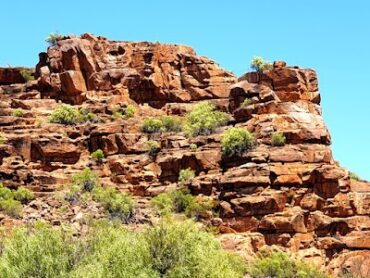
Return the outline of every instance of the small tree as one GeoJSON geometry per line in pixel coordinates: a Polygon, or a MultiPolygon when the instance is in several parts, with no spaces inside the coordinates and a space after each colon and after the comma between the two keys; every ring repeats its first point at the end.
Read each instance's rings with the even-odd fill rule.
{"type": "Polygon", "coordinates": [[[284,146],[286,143],[286,138],[284,134],[280,132],[274,132],[271,137],[271,145],[276,146],[284,146]]]}
{"type": "Polygon", "coordinates": [[[273,66],[272,63],[268,61],[264,61],[262,57],[254,57],[251,62],[251,69],[257,71],[257,72],[261,72],[265,70],[272,70],[273,66]]]}
{"type": "Polygon", "coordinates": [[[181,182],[189,182],[195,177],[195,173],[194,170],[193,170],[189,168],[185,169],[180,170],[178,181],[181,182]]]}
{"type": "Polygon", "coordinates": [[[252,147],[254,142],[254,138],[252,134],[247,130],[243,128],[238,128],[232,127],[227,130],[223,135],[221,140],[222,150],[224,155],[227,156],[241,155],[243,152],[252,147]]]}
{"type": "Polygon", "coordinates": [[[149,119],[145,119],[142,125],[141,130],[146,133],[154,133],[164,131],[163,124],[163,123],[160,119],[150,118],[149,119]]]}
{"type": "Polygon", "coordinates": [[[98,149],[92,153],[91,156],[94,159],[98,162],[101,163],[103,161],[104,157],[104,152],[100,149],[98,149]]]}

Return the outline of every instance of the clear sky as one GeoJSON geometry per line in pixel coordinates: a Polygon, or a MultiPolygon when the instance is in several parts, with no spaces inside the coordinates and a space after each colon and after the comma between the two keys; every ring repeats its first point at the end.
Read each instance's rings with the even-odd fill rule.
{"type": "Polygon", "coordinates": [[[202,0],[189,0],[185,1],[163,0],[150,1],[76,0],[51,1],[3,0],[0,9],[0,65],[19,65],[34,66],[38,60],[38,53],[45,50],[47,46],[43,39],[52,31],[58,31],[63,34],[78,34],[89,32],[116,40],[155,41],[185,44],[194,47],[198,54],[205,55],[217,61],[221,66],[239,75],[249,70],[249,61],[254,56],[261,56],[269,60],[285,60],[290,65],[314,68],[318,72],[324,117],[332,136],[334,157],[345,167],[370,181],[370,0],[313,0],[309,1],[301,0],[238,0],[234,1],[202,0]]]}

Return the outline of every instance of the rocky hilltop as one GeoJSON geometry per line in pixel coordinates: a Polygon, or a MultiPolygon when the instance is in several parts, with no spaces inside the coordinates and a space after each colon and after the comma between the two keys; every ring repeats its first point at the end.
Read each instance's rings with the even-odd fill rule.
{"type": "Polygon", "coordinates": [[[102,212],[98,204],[70,205],[61,210],[62,202],[57,197],[62,185],[68,182],[73,174],[89,166],[99,175],[103,184],[114,186],[133,195],[137,201],[138,223],[150,221],[151,213],[148,203],[152,197],[176,187],[180,170],[190,168],[197,174],[189,185],[192,194],[210,196],[218,203],[219,217],[209,217],[206,221],[217,227],[221,233],[219,237],[226,249],[233,250],[247,257],[266,245],[278,245],[294,253],[299,257],[322,265],[335,275],[346,269],[370,276],[370,183],[350,179],[349,173],[334,160],[330,148],[331,138],[321,114],[320,99],[317,76],[314,70],[288,66],[282,61],[275,62],[271,70],[247,73],[239,78],[218,66],[213,60],[197,56],[193,49],[186,46],[144,42],[118,42],[84,33],[81,37],[65,37],[39,55],[40,59],[33,72],[36,80],[26,82],[20,73],[21,68],[0,68],[0,130],[6,141],[0,145],[0,179],[4,186],[13,189],[24,186],[34,191],[37,198],[25,206],[22,217],[11,217],[5,214],[0,215],[2,225],[9,227],[42,218],[55,225],[65,222],[71,223],[78,229],[83,229],[80,219],[82,214],[89,213],[98,218],[102,212]],[[227,126],[219,127],[213,134],[189,137],[182,132],[161,132],[148,134],[141,131],[143,120],[164,115],[185,116],[198,103],[206,100],[230,115],[227,126]],[[256,142],[252,149],[236,157],[225,157],[221,150],[221,135],[231,126],[243,128],[254,134],[256,142]],[[51,124],[47,117],[63,102],[95,114],[99,120],[72,125],[51,124]],[[129,104],[137,108],[133,118],[116,117],[116,112],[123,111],[129,104]],[[283,133],[287,143],[278,147],[270,142],[273,132],[283,133]],[[148,140],[157,140],[161,150],[153,156],[148,154],[148,140]],[[104,163],[97,163],[90,154],[97,149],[104,150],[104,163]],[[13,112],[22,109],[22,116],[13,112]]]}

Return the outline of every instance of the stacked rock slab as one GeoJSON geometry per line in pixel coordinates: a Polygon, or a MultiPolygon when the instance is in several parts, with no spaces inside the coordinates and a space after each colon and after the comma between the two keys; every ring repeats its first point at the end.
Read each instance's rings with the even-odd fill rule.
{"type": "MultiPolygon", "coordinates": [[[[40,55],[40,61],[36,67],[36,81],[27,82],[8,79],[0,85],[0,131],[6,140],[0,147],[0,179],[4,185],[13,188],[22,185],[34,190],[39,197],[25,208],[23,218],[16,220],[25,223],[41,217],[55,224],[65,221],[74,222],[79,212],[93,212],[100,215],[99,209],[93,206],[82,208],[71,205],[63,215],[56,213],[61,204],[54,196],[59,187],[69,181],[72,175],[88,166],[99,175],[103,183],[132,193],[143,206],[158,193],[176,188],[179,171],[190,167],[198,175],[191,183],[191,193],[211,196],[220,203],[220,219],[210,220],[219,226],[225,248],[242,251],[243,255],[254,253],[265,245],[277,244],[305,258],[326,266],[335,273],[347,268],[369,275],[367,265],[369,261],[370,184],[349,180],[348,172],[334,161],[330,147],[331,138],[321,114],[317,77],[314,70],[286,66],[284,62],[276,62],[270,71],[247,73],[238,79],[207,58],[197,56],[193,49],[185,46],[143,42],[115,42],[86,33],[80,37],[66,37],[40,55]],[[230,115],[228,126],[219,128],[213,135],[188,138],[182,133],[166,132],[149,135],[139,130],[144,119],[167,114],[185,115],[197,102],[208,100],[230,115]],[[231,125],[247,129],[256,137],[256,146],[239,157],[225,157],[221,154],[221,134],[231,125]],[[47,123],[48,116],[60,103],[65,102],[96,114],[100,121],[68,126],[47,123]],[[138,109],[133,118],[115,118],[114,111],[125,108],[129,103],[138,109]],[[283,132],[288,142],[283,146],[271,146],[271,135],[275,132],[283,132]],[[162,150],[154,157],[147,154],[147,140],[157,140],[162,150]],[[102,149],[105,156],[104,164],[96,163],[89,154],[97,149],[102,149]],[[13,111],[19,107],[24,111],[22,117],[15,117],[13,111]],[[197,150],[190,150],[190,144],[197,144],[197,150]],[[248,105],[243,104],[248,97],[248,105]]],[[[9,223],[9,217],[0,214],[1,224],[9,223]]]]}

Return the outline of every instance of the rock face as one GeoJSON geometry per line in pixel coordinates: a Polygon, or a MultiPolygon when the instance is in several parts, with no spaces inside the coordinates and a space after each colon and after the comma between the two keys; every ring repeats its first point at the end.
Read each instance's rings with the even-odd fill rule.
{"type": "MultiPolygon", "coordinates": [[[[103,182],[134,194],[143,204],[158,193],[175,187],[180,169],[192,168],[197,175],[190,185],[193,194],[209,195],[219,203],[220,220],[216,221],[222,234],[221,240],[227,248],[241,250],[249,246],[245,252],[248,256],[265,245],[278,245],[308,260],[327,266],[328,270],[336,274],[350,270],[367,275],[370,249],[369,237],[370,221],[370,183],[350,180],[347,170],[342,168],[334,161],[330,147],[331,137],[321,115],[317,76],[314,70],[288,66],[283,62],[276,62],[270,71],[247,73],[238,79],[207,58],[197,56],[191,47],[143,42],[117,42],[87,34],[80,37],[66,37],[40,55],[40,61],[36,67],[37,81],[25,83],[10,76],[4,79],[0,69],[0,128],[6,142],[0,146],[0,180],[8,187],[27,186],[43,197],[36,201],[44,208],[42,217],[53,223],[61,222],[61,216],[53,212],[58,202],[50,200],[60,184],[67,183],[72,174],[88,166],[98,173],[103,182]],[[249,130],[256,137],[256,146],[239,157],[222,157],[220,141],[222,132],[228,127],[219,128],[213,135],[188,138],[182,133],[166,132],[148,135],[141,132],[140,127],[144,119],[165,114],[185,115],[196,102],[207,100],[232,116],[229,124],[249,130]],[[68,126],[47,123],[47,117],[60,101],[73,104],[97,115],[100,121],[68,126]],[[129,103],[138,109],[133,118],[117,118],[113,116],[115,110],[124,109],[129,103]],[[147,140],[158,140],[162,150],[154,156],[147,155],[147,140]],[[272,146],[271,137],[274,132],[284,133],[287,143],[283,146],[272,146]],[[103,164],[95,163],[89,153],[102,148],[106,158],[103,164]],[[18,108],[24,109],[22,117],[15,117],[12,112],[18,108]],[[192,151],[189,144],[195,144],[199,147],[192,151]],[[248,105],[243,104],[248,97],[248,105]]],[[[26,209],[21,221],[26,222],[34,218],[35,204],[26,209]]],[[[76,215],[72,212],[62,219],[71,220],[76,215]]],[[[8,221],[5,215],[0,221],[8,221]]]]}

